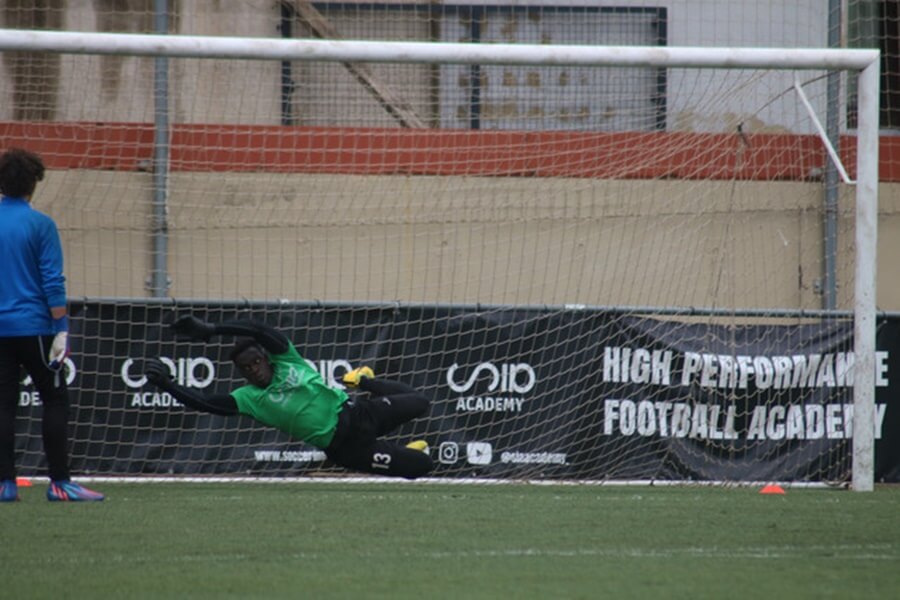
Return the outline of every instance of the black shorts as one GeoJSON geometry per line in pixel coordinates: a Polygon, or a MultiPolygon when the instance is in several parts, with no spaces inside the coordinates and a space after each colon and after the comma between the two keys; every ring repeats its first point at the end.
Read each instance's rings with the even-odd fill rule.
{"type": "Polygon", "coordinates": [[[325,450],[327,457],[340,466],[353,470],[377,475],[403,477],[413,479],[426,474],[433,469],[433,462],[428,454],[378,439],[400,425],[423,414],[428,409],[428,400],[416,391],[389,396],[360,398],[347,401],[341,411],[334,439],[325,450]]]}

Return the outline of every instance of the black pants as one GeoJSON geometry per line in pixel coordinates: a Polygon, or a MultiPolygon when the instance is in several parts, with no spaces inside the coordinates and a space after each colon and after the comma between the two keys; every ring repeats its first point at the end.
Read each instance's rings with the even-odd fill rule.
{"type": "Polygon", "coordinates": [[[425,475],[433,469],[433,463],[428,454],[378,439],[402,424],[424,414],[428,410],[429,402],[425,396],[411,387],[398,382],[375,379],[364,379],[359,387],[370,393],[371,397],[348,400],[339,416],[339,421],[334,439],[325,452],[329,459],[341,466],[352,470],[379,475],[401,477],[412,479],[425,475]]]}
{"type": "Polygon", "coordinates": [[[0,480],[7,480],[16,478],[15,457],[15,421],[20,389],[21,367],[30,375],[39,394],[43,408],[42,417],[42,437],[50,478],[54,480],[68,479],[68,396],[64,373],[51,370],[47,365],[47,356],[54,336],[0,337],[0,480]]]}

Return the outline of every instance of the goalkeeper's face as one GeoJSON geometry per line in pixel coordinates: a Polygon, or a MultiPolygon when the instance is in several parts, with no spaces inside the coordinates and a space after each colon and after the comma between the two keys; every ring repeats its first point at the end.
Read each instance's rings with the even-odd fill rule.
{"type": "Polygon", "coordinates": [[[273,376],[273,369],[266,353],[257,346],[250,346],[234,357],[234,363],[242,374],[250,384],[262,388],[268,387],[272,380],[273,376]]]}

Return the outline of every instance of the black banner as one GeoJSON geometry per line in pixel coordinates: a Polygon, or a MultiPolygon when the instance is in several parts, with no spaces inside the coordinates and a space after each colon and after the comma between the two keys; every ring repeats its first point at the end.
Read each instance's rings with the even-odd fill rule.
{"type": "MultiPolygon", "coordinates": [[[[344,371],[365,363],[380,375],[401,380],[427,391],[434,400],[429,415],[398,430],[397,441],[421,438],[429,442],[438,477],[754,481],[847,481],[851,469],[853,352],[851,322],[839,319],[811,324],[730,326],[679,322],[613,312],[510,310],[482,311],[441,307],[344,307],[141,304],[88,302],[70,305],[73,352],[69,360],[73,472],[98,475],[167,474],[308,475],[334,471],[321,452],[243,417],[220,417],[189,410],[145,382],[142,373],[144,359],[159,356],[168,364],[179,383],[208,392],[226,392],[243,383],[227,360],[230,338],[207,345],[176,342],[166,327],[177,315],[190,313],[211,321],[248,317],[281,328],[325,378],[336,385],[344,371]]],[[[900,319],[879,320],[876,371],[876,480],[900,482],[899,410],[888,401],[898,395],[900,319]]],[[[39,397],[26,379],[21,391],[17,446],[22,474],[43,473],[39,397]]]]}

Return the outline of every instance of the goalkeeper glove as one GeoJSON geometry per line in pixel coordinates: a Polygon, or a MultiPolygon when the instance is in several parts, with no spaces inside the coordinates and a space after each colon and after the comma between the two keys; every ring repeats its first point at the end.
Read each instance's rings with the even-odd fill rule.
{"type": "Polygon", "coordinates": [[[187,337],[193,341],[200,341],[207,342],[216,332],[216,326],[192,316],[185,316],[176,320],[171,326],[172,330],[177,334],[187,337]]]}
{"type": "Polygon", "coordinates": [[[169,368],[158,358],[147,359],[145,364],[144,373],[148,381],[156,386],[161,387],[167,383],[171,382],[171,374],[169,368]]]}
{"type": "Polygon", "coordinates": [[[53,370],[58,370],[62,368],[65,358],[69,355],[68,334],[65,330],[55,334],[48,356],[48,367],[53,370]]]}
{"type": "Polygon", "coordinates": [[[345,386],[349,388],[355,388],[359,387],[361,380],[374,378],[374,372],[369,366],[363,366],[350,371],[343,376],[342,381],[345,386]]]}

